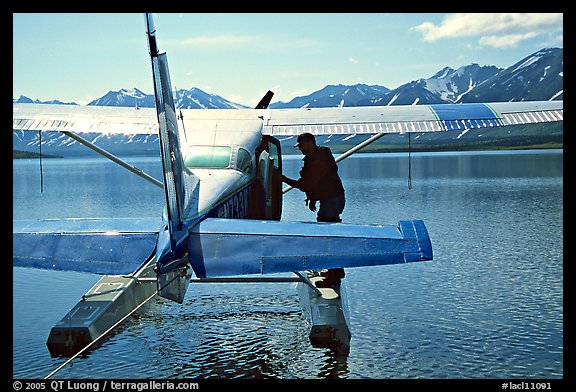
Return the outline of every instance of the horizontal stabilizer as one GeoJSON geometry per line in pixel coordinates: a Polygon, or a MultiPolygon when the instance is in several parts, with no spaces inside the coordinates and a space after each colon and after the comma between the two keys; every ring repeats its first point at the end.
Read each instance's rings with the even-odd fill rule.
{"type": "Polygon", "coordinates": [[[336,223],[288,222],[221,219],[209,218],[197,224],[190,235],[189,258],[197,276],[201,278],[250,274],[262,274],[344,267],[353,267],[392,264],[432,260],[432,248],[428,234],[423,222],[419,220],[409,221],[400,221],[398,226],[355,225],[336,223]]]}
{"type": "Polygon", "coordinates": [[[154,251],[161,220],[149,218],[74,219],[54,220],[13,220],[13,266],[55,270],[65,270],[103,274],[130,274],[143,264],[154,251]]]}

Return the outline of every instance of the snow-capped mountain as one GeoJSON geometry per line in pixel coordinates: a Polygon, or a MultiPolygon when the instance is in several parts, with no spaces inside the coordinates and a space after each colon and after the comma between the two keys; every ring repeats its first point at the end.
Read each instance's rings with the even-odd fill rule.
{"type": "Polygon", "coordinates": [[[26,103],[47,104],[53,104],[74,105],[78,105],[74,102],[64,102],[57,100],[43,101],[37,100],[39,99],[33,100],[30,98],[23,95],[22,95],[17,99],[13,99],[13,103],[26,103]]]}
{"type": "Polygon", "coordinates": [[[230,109],[247,108],[247,106],[232,102],[222,97],[215,94],[209,94],[198,88],[194,87],[189,90],[181,89],[176,92],[175,96],[177,108],[188,109],[230,109]]]}
{"type": "Polygon", "coordinates": [[[288,102],[278,102],[270,104],[270,108],[298,108],[311,107],[309,108],[326,107],[361,106],[357,104],[362,101],[371,100],[391,90],[383,86],[362,84],[350,85],[340,85],[329,85],[309,95],[297,97],[288,102]]]}
{"type": "Polygon", "coordinates": [[[452,103],[484,81],[501,70],[494,66],[480,66],[476,64],[471,64],[455,70],[449,67],[445,67],[429,78],[412,81],[392,90],[383,86],[359,84],[353,85],[329,85],[309,95],[295,98],[289,102],[279,102],[271,104],[270,108],[285,108],[357,106],[373,106],[398,105],[452,103]]]}
{"type": "Polygon", "coordinates": [[[155,107],[154,95],[149,95],[136,88],[126,89],[123,88],[117,91],[110,91],[101,97],[88,103],[88,106],[109,106],[132,107],[155,107]]]}
{"type": "MultiPolygon", "coordinates": [[[[198,88],[194,87],[188,90],[184,89],[180,89],[174,94],[175,102],[177,108],[201,108],[214,109],[245,108],[246,106],[229,101],[215,94],[209,94],[198,88]]],[[[147,94],[136,88],[126,89],[123,88],[117,91],[111,91],[100,98],[93,101],[88,104],[90,106],[111,106],[134,107],[155,107],[155,99],[153,94],[147,94]]]]}
{"type": "Polygon", "coordinates": [[[443,103],[445,102],[439,93],[431,91],[427,88],[427,82],[424,78],[419,80],[410,82],[403,85],[384,94],[369,101],[363,101],[358,104],[358,106],[377,106],[400,105],[432,104],[443,103]]]}
{"type": "Polygon", "coordinates": [[[470,64],[459,68],[455,70],[449,67],[445,67],[427,79],[422,78],[405,84],[369,101],[360,101],[357,106],[411,105],[424,104],[455,103],[463,95],[470,91],[487,79],[501,70],[494,66],[480,66],[477,64],[470,64]]]}
{"type": "Polygon", "coordinates": [[[456,70],[446,67],[431,77],[425,80],[426,89],[441,96],[443,101],[453,102],[457,102],[461,96],[467,93],[486,80],[502,70],[494,66],[481,66],[474,63],[469,65],[461,67],[456,70]]]}
{"type": "Polygon", "coordinates": [[[506,101],[551,100],[558,100],[563,99],[563,48],[546,48],[528,56],[511,66],[501,71],[483,82],[463,96],[458,102],[483,102],[506,101]]]}
{"type": "Polygon", "coordinates": [[[444,67],[429,78],[423,78],[406,83],[392,90],[382,86],[372,85],[336,86],[330,85],[309,95],[295,98],[288,103],[280,102],[270,104],[271,108],[329,107],[346,106],[374,106],[482,102],[563,99],[563,48],[548,48],[539,51],[504,69],[493,66],[481,66],[475,63],[461,67],[455,70],[449,67],[444,67]]]}
{"type": "MultiPolygon", "coordinates": [[[[422,78],[402,85],[392,90],[383,86],[362,84],[350,85],[329,85],[308,95],[296,97],[288,102],[276,102],[271,104],[269,108],[282,108],[403,105],[449,103],[563,99],[563,48],[549,48],[540,50],[505,69],[498,68],[494,66],[481,66],[475,63],[455,69],[444,67],[429,78],[422,78]]],[[[207,93],[194,87],[188,90],[182,88],[175,93],[176,106],[180,108],[246,108],[247,106],[229,101],[216,94],[207,93]]],[[[147,94],[136,88],[111,91],[87,105],[154,107],[154,94],[147,94]]],[[[42,102],[21,96],[15,103],[64,103],[57,100],[42,102]]]]}

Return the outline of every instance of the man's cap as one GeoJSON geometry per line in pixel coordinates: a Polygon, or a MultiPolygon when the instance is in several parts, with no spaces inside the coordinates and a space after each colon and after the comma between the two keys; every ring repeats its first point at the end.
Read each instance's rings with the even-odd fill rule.
{"type": "Polygon", "coordinates": [[[298,147],[300,143],[304,141],[309,140],[313,141],[315,144],[315,136],[310,133],[306,132],[299,135],[297,139],[297,143],[295,143],[293,147],[296,148],[298,147]]]}

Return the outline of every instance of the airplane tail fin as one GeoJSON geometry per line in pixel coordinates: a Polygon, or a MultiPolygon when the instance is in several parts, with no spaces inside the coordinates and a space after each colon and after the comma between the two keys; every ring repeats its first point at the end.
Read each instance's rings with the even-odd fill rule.
{"type": "Polygon", "coordinates": [[[255,109],[267,109],[274,94],[272,91],[268,90],[266,94],[264,96],[255,107],[255,109]]]}
{"type": "Polygon", "coordinates": [[[166,211],[167,229],[161,235],[158,244],[156,268],[158,276],[159,295],[182,302],[191,273],[187,255],[187,248],[188,228],[186,223],[196,211],[199,180],[185,165],[181,149],[182,137],[178,130],[176,110],[173,97],[166,53],[159,53],[153,20],[151,14],[146,14],[146,30],[152,65],[156,105],[159,127],[160,145],[164,179],[164,185],[166,201],[166,211]]]}

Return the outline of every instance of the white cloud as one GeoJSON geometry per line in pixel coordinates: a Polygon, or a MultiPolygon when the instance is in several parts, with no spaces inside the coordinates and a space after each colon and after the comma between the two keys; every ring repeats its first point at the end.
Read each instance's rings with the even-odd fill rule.
{"type": "Polygon", "coordinates": [[[499,36],[484,36],[480,38],[479,43],[481,45],[489,46],[497,48],[512,48],[516,46],[520,41],[535,37],[538,34],[531,32],[533,33],[519,34],[511,34],[499,36]]]}
{"type": "Polygon", "coordinates": [[[348,60],[348,62],[354,64],[358,64],[359,62],[358,60],[352,57],[349,57],[348,60]]]}
{"type": "Polygon", "coordinates": [[[556,43],[560,45],[563,45],[563,34],[561,34],[557,36],[556,37],[554,41],[556,43]]]}
{"type": "Polygon", "coordinates": [[[550,40],[548,40],[545,44],[545,46],[563,46],[563,34],[559,34],[559,35],[552,36],[550,40]]]}
{"type": "Polygon", "coordinates": [[[518,42],[546,33],[562,31],[563,27],[563,14],[559,13],[500,13],[496,14],[484,13],[478,13],[462,14],[448,14],[438,26],[428,21],[409,29],[422,34],[422,39],[427,42],[433,42],[442,39],[480,36],[479,44],[501,48],[514,47],[518,42]]]}
{"type": "Polygon", "coordinates": [[[470,50],[479,50],[483,49],[483,47],[479,45],[476,45],[471,43],[467,43],[463,46],[467,49],[470,50]]]}

